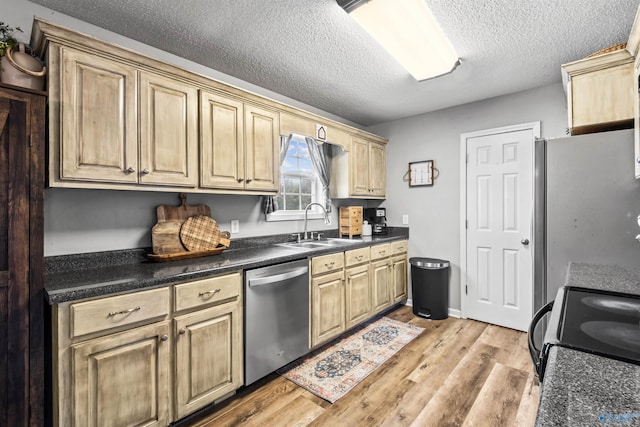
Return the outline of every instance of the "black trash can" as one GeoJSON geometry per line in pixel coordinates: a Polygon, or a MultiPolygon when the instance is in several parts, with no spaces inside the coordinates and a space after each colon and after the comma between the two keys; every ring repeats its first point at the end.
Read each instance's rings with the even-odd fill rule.
{"type": "Polygon", "coordinates": [[[431,258],[424,258],[410,257],[412,285],[413,313],[418,316],[436,320],[448,319],[449,287],[450,263],[446,260],[431,258]]]}

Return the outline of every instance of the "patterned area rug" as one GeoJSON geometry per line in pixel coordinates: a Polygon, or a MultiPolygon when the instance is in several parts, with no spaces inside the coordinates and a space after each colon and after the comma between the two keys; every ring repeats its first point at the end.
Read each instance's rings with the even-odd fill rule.
{"type": "Polygon", "coordinates": [[[332,403],[339,399],[397,352],[421,333],[424,329],[385,317],[382,317],[335,342],[331,343],[288,365],[278,371],[279,374],[310,391],[320,397],[332,403]]]}

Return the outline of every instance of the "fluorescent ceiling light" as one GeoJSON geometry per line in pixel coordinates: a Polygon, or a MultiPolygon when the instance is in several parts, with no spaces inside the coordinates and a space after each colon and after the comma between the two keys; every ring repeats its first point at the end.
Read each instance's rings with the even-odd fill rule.
{"type": "Polygon", "coordinates": [[[338,0],[339,4],[418,81],[429,79],[449,73],[460,64],[459,59],[453,47],[423,0],[338,0]]]}

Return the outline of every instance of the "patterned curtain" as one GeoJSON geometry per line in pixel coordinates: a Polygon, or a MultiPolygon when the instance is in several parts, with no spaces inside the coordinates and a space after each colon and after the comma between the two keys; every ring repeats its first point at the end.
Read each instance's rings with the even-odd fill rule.
{"type": "Polygon", "coordinates": [[[331,204],[329,184],[330,184],[331,164],[331,146],[327,143],[319,143],[311,137],[305,137],[314,169],[318,176],[323,187],[323,191],[325,198],[325,208],[327,213],[331,212],[331,204]]]}

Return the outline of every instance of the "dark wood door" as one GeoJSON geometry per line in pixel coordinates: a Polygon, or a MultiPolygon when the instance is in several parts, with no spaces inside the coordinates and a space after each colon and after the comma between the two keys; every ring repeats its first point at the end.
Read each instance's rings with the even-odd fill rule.
{"type": "Polygon", "coordinates": [[[43,94],[19,90],[0,84],[0,425],[15,426],[44,425],[44,358],[43,225],[44,137],[45,104],[46,98],[43,94]]]}

